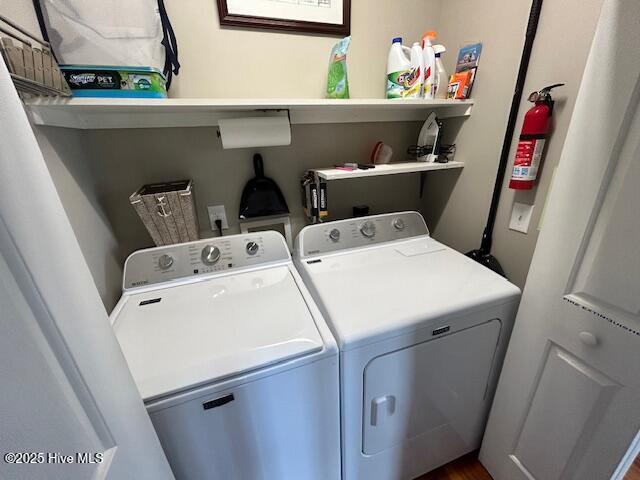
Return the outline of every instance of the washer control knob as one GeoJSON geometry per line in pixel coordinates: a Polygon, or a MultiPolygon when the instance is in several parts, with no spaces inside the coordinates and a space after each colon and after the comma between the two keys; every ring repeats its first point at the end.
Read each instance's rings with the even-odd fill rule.
{"type": "Polygon", "coordinates": [[[170,268],[173,265],[174,261],[173,257],[167,254],[164,254],[159,257],[158,261],[158,265],[161,270],[166,270],[170,268]]]}
{"type": "Polygon", "coordinates": [[[330,230],[329,235],[330,240],[331,240],[334,242],[338,242],[340,238],[340,230],[336,229],[338,228],[334,228],[330,230]]]}
{"type": "Polygon", "coordinates": [[[250,255],[252,256],[258,253],[259,249],[259,245],[255,242],[251,241],[246,244],[246,252],[250,255]]]}
{"type": "Polygon", "coordinates": [[[361,234],[367,238],[372,238],[374,237],[376,232],[376,228],[374,223],[370,221],[366,221],[361,225],[360,230],[361,234]]]}
{"type": "Polygon", "coordinates": [[[201,255],[202,262],[206,265],[210,266],[215,264],[219,261],[221,254],[219,248],[215,246],[210,245],[206,245],[203,249],[201,255]]]}
{"type": "Polygon", "coordinates": [[[406,226],[404,221],[403,219],[398,217],[399,218],[395,218],[392,223],[393,227],[398,231],[402,231],[404,230],[406,226]]]}

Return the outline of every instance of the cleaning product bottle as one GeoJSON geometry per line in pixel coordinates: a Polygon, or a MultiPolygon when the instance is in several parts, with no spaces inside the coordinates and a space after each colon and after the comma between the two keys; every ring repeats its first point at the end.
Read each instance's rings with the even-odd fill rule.
{"type": "Polygon", "coordinates": [[[410,50],[411,73],[407,80],[406,85],[405,98],[420,98],[423,96],[424,74],[424,59],[422,49],[419,43],[415,41],[410,50]]]}
{"type": "Polygon", "coordinates": [[[402,38],[398,37],[393,39],[392,45],[388,55],[387,72],[387,82],[386,93],[388,99],[405,98],[406,92],[407,79],[411,74],[412,69],[410,60],[407,56],[405,52],[411,50],[402,45],[402,38]]]}
{"type": "Polygon", "coordinates": [[[434,94],[433,87],[434,83],[435,65],[435,53],[432,44],[436,36],[436,31],[430,31],[423,34],[422,42],[422,46],[424,62],[424,99],[434,99],[434,94]]]}
{"type": "Polygon", "coordinates": [[[435,57],[435,72],[433,89],[434,87],[434,98],[439,99],[447,99],[447,90],[449,78],[443,64],[441,56],[447,49],[442,45],[438,44],[433,46],[435,57]]]}

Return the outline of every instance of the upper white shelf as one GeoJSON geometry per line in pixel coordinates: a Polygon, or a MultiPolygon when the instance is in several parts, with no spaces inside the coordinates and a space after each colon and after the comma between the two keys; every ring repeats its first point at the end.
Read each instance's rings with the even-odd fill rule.
{"type": "Polygon", "coordinates": [[[473,100],[402,100],[368,99],[332,100],[322,99],[116,99],[90,98],[48,99],[27,100],[26,108],[35,124],[81,129],[188,127],[215,126],[220,118],[233,118],[253,116],[268,116],[288,114],[292,124],[347,123],[411,121],[424,121],[430,111],[436,111],[440,118],[470,115],[473,100]]]}
{"type": "Polygon", "coordinates": [[[367,177],[429,171],[455,169],[463,168],[465,163],[454,161],[446,163],[440,163],[420,162],[415,161],[411,162],[402,162],[376,165],[373,169],[348,171],[332,168],[312,170],[321,178],[328,181],[333,180],[367,177]]]}

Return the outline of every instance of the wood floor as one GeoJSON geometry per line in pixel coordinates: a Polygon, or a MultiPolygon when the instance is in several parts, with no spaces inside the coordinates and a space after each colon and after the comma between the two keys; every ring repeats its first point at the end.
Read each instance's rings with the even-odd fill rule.
{"type": "Polygon", "coordinates": [[[624,480],[640,480],[640,454],[635,460],[631,467],[627,472],[624,478],[624,480]]]}
{"type": "MultiPolygon", "coordinates": [[[[482,465],[477,458],[477,452],[473,452],[420,477],[415,480],[492,480],[491,476],[482,465]]],[[[625,476],[623,480],[640,480],[640,455],[639,455],[625,476]]]]}
{"type": "Polygon", "coordinates": [[[473,452],[422,476],[415,480],[492,480],[492,478],[477,458],[477,452],[473,452]]]}

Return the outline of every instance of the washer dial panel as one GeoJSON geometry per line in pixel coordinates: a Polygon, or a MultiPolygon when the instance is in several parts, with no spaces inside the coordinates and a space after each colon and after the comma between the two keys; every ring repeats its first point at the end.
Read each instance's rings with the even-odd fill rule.
{"type": "Polygon", "coordinates": [[[340,230],[336,228],[332,228],[329,232],[328,235],[330,240],[334,242],[338,242],[340,239],[341,234],[340,230]]]}
{"type": "Polygon", "coordinates": [[[399,231],[403,231],[406,227],[404,220],[400,217],[395,217],[392,222],[392,226],[397,230],[399,231]]]}
{"type": "Polygon", "coordinates": [[[260,232],[207,239],[186,243],[141,250],[133,253],[126,261],[123,288],[127,289],[152,285],[192,276],[220,273],[265,263],[290,260],[290,255],[283,237],[275,231],[260,232]]]}
{"type": "Polygon", "coordinates": [[[362,235],[366,238],[373,239],[376,233],[376,226],[375,222],[368,220],[367,219],[360,227],[360,231],[362,235]]]}
{"type": "Polygon", "coordinates": [[[367,246],[380,243],[405,239],[417,236],[429,235],[429,232],[422,216],[416,212],[402,212],[349,219],[308,226],[301,231],[299,239],[303,256],[311,256],[336,251],[367,246]]]}
{"type": "Polygon", "coordinates": [[[245,249],[248,255],[253,256],[257,254],[259,252],[260,246],[257,242],[253,241],[249,241],[246,245],[245,249]]]}
{"type": "Polygon", "coordinates": [[[173,257],[167,254],[162,254],[158,259],[158,265],[161,270],[166,270],[168,269],[172,266],[174,261],[173,257]]]}
{"type": "Polygon", "coordinates": [[[221,254],[220,248],[216,246],[210,245],[206,245],[202,250],[201,255],[201,259],[203,264],[210,266],[214,265],[220,260],[221,254]]]}

